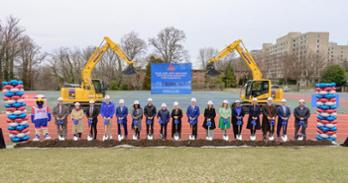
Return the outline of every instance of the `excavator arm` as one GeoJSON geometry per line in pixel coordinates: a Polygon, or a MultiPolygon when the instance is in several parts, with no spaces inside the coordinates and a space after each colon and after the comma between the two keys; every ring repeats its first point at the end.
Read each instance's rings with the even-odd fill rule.
{"type": "Polygon", "coordinates": [[[219,52],[216,56],[209,59],[208,64],[208,73],[212,71],[209,71],[210,68],[210,70],[214,69],[213,63],[219,61],[227,56],[236,50],[239,54],[244,62],[246,63],[252,74],[253,80],[261,80],[263,76],[261,71],[257,65],[255,61],[249,52],[245,47],[242,41],[243,40],[237,40],[232,43],[219,52]]]}
{"type": "Polygon", "coordinates": [[[95,66],[101,59],[105,52],[109,49],[113,50],[114,53],[122,60],[128,64],[128,67],[122,72],[125,74],[133,74],[135,73],[134,68],[133,66],[134,62],[128,58],[124,52],[118,44],[114,42],[108,37],[104,37],[103,41],[102,42],[99,47],[97,47],[90,57],[82,70],[81,75],[82,73],[82,83],[81,87],[85,89],[89,89],[93,88],[92,77],[91,79],[92,72],[95,67],[95,66]]]}

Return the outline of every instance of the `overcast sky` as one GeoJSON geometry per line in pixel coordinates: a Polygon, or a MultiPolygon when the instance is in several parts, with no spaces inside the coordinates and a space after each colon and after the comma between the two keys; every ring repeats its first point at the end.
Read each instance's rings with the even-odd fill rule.
{"type": "Polygon", "coordinates": [[[139,33],[140,37],[146,40],[150,37],[154,37],[163,27],[172,26],[185,31],[187,38],[184,46],[189,52],[192,61],[196,62],[199,48],[210,47],[221,49],[226,45],[236,39],[243,39],[248,49],[259,49],[264,42],[274,42],[276,38],[286,34],[291,31],[307,32],[312,31],[330,31],[330,40],[342,44],[347,44],[348,38],[348,1],[344,0],[0,0],[0,19],[4,20],[9,14],[21,19],[21,25],[26,29],[26,33],[32,37],[45,51],[52,51],[61,47],[84,47],[98,45],[105,34],[117,41],[125,34],[131,31],[139,33]]]}

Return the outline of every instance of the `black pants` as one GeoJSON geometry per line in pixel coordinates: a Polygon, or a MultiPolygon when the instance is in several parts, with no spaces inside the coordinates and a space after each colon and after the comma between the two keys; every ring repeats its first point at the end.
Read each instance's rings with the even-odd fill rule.
{"type": "Polygon", "coordinates": [[[167,123],[162,125],[161,124],[160,133],[165,140],[167,136],[167,123]]]}
{"type": "Polygon", "coordinates": [[[235,139],[237,135],[242,133],[242,129],[243,125],[239,125],[241,126],[239,128],[241,129],[238,129],[238,125],[233,123],[232,123],[234,135],[234,137],[235,139]]]}
{"type": "Polygon", "coordinates": [[[299,138],[298,137],[298,132],[301,126],[301,132],[305,140],[306,138],[306,131],[307,125],[299,126],[300,125],[295,124],[295,139],[299,138]]]}
{"type": "Polygon", "coordinates": [[[97,123],[98,122],[94,121],[93,122],[90,126],[90,136],[95,140],[97,137],[97,123]]]}
{"type": "Polygon", "coordinates": [[[149,134],[153,135],[154,127],[154,120],[152,120],[152,123],[150,125],[146,123],[146,131],[147,135],[151,135],[149,134]]]}
{"type": "Polygon", "coordinates": [[[173,139],[176,132],[177,132],[179,136],[180,139],[181,137],[181,123],[180,121],[178,125],[177,123],[177,127],[174,123],[173,121],[172,126],[172,137],[173,139]]]}
{"type": "Polygon", "coordinates": [[[256,128],[254,129],[250,128],[251,137],[252,135],[253,137],[256,133],[256,128]]]}
{"type": "Polygon", "coordinates": [[[281,135],[286,135],[287,133],[287,127],[288,125],[287,124],[283,126],[280,121],[278,121],[277,128],[277,137],[280,137],[281,128],[282,130],[283,128],[282,132],[283,130],[283,134],[281,135]]]}
{"type": "Polygon", "coordinates": [[[262,125],[263,137],[265,140],[268,132],[269,134],[269,136],[273,136],[274,132],[275,125],[271,125],[269,121],[263,121],[264,124],[262,125]]]}
{"type": "Polygon", "coordinates": [[[138,139],[140,138],[140,132],[139,128],[136,128],[135,130],[135,134],[138,139]]]}
{"type": "Polygon", "coordinates": [[[127,123],[120,123],[122,124],[118,123],[117,122],[118,130],[118,135],[122,135],[121,128],[123,126],[124,131],[124,135],[127,139],[128,134],[127,125],[127,123]]]}
{"type": "Polygon", "coordinates": [[[192,134],[190,135],[193,135],[197,140],[197,131],[198,133],[197,127],[197,123],[191,126],[192,130],[192,134]]]}

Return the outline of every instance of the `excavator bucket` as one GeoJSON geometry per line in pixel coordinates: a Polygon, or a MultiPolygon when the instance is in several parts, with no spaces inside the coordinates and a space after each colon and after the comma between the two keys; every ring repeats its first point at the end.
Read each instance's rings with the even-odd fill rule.
{"type": "Polygon", "coordinates": [[[214,63],[208,63],[206,67],[207,71],[207,75],[210,76],[216,76],[220,75],[220,72],[216,70],[215,65],[214,67],[214,63]]]}
{"type": "Polygon", "coordinates": [[[127,75],[132,75],[136,74],[135,68],[134,68],[133,64],[130,64],[130,66],[129,64],[127,68],[126,66],[126,69],[122,71],[122,74],[127,75]]]}

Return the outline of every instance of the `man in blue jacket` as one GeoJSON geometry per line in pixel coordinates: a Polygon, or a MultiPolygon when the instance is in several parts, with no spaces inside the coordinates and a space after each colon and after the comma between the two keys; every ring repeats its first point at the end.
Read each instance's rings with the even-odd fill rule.
{"type": "Polygon", "coordinates": [[[197,130],[198,118],[200,114],[200,110],[198,106],[196,105],[197,101],[196,98],[192,98],[191,100],[191,104],[187,109],[186,116],[187,114],[188,121],[192,130],[192,132],[190,136],[189,135],[189,140],[195,140],[197,137],[197,130]]]}
{"type": "Polygon", "coordinates": [[[167,125],[170,119],[170,113],[168,109],[167,110],[167,105],[164,103],[161,104],[161,109],[159,110],[157,115],[158,119],[158,121],[161,127],[160,130],[160,138],[162,139],[166,139],[167,135],[167,125]]]}
{"type": "Polygon", "coordinates": [[[278,119],[277,128],[277,137],[279,138],[281,133],[280,133],[282,129],[282,134],[281,138],[283,142],[286,142],[288,140],[287,133],[288,121],[290,117],[291,113],[291,112],[290,108],[286,105],[287,101],[286,99],[282,99],[281,101],[281,105],[279,107],[278,105],[277,112],[278,119]]]}
{"type": "Polygon", "coordinates": [[[107,140],[112,139],[111,126],[111,120],[115,112],[115,107],[113,103],[111,102],[110,97],[111,96],[107,95],[105,96],[105,100],[102,102],[101,107],[100,113],[103,119],[104,127],[104,129],[105,133],[103,137],[103,141],[107,140]]]}
{"type": "Polygon", "coordinates": [[[127,120],[128,110],[124,103],[124,99],[120,99],[119,101],[119,105],[116,109],[116,114],[118,130],[118,140],[120,141],[124,139],[125,138],[127,139],[128,134],[127,125],[127,120]],[[123,136],[121,131],[122,125],[124,130],[124,134],[123,136]]]}

